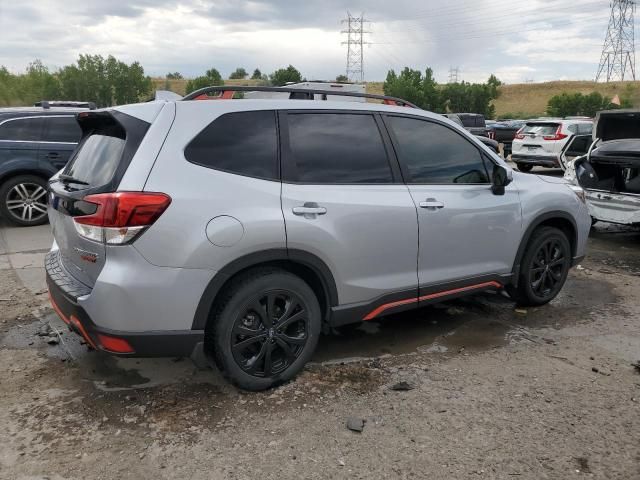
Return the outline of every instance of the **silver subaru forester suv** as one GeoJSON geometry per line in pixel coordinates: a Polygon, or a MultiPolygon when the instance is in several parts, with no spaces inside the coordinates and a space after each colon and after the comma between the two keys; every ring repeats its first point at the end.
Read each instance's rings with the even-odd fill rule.
{"type": "Polygon", "coordinates": [[[270,99],[257,100],[207,96],[224,88],[210,87],[178,101],[154,102],[79,113],[78,118],[84,137],[68,165],[50,180],[49,216],[56,241],[46,259],[47,279],[53,306],[64,321],[94,348],[122,356],[188,356],[197,348],[204,348],[229,380],[247,390],[265,389],[291,379],[310,360],[321,332],[485,290],[506,290],[520,305],[542,305],[553,299],[561,289],[571,266],[584,256],[590,222],[583,191],[559,178],[520,174],[463,129],[447,119],[397,99],[381,98],[384,103],[270,99]]]}

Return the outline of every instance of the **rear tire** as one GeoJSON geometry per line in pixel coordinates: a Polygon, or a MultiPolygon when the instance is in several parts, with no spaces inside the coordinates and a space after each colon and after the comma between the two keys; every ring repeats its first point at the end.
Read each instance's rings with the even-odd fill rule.
{"type": "Polygon", "coordinates": [[[565,283],[571,264],[571,249],[569,241],[564,232],[554,227],[541,227],[534,232],[526,248],[521,264],[517,287],[510,286],[507,290],[510,295],[520,306],[539,306],[547,303],[557,296],[565,283]]]}
{"type": "Polygon", "coordinates": [[[0,186],[0,212],[4,218],[15,225],[24,226],[31,226],[40,225],[46,223],[48,219],[47,214],[47,181],[35,175],[20,175],[9,179],[0,186]]]}
{"type": "Polygon", "coordinates": [[[534,166],[530,164],[518,163],[516,164],[519,171],[526,173],[531,171],[533,167],[534,166]]]}
{"type": "Polygon", "coordinates": [[[225,377],[238,387],[254,391],[262,390],[279,385],[293,378],[313,356],[321,331],[321,310],[313,290],[300,278],[286,271],[274,268],[260,268],[246,273],[233,280],[221,295],[209,320],[205,333],[205,347],[225,377]]]}

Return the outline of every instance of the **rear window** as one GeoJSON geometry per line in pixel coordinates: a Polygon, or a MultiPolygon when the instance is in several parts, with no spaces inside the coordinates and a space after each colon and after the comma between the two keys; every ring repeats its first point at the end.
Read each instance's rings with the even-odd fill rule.
{"type": "Polygon", "coordinates": [[[522,132],[520,133],[540,136],[554,135],[560,125],[556,123],[527,123],[522,132]]]}
{"type": "Polygon", "coordinates": [[[94,186],[99,186],[104,185],[111,181],[120,162],[125,145],[125,139],[120,137],[103,134],[96,132],[85,138],[71,163],[68,166],[63,173],[94,186]]]}
{"type": "Polygon", "coordinates": [[[27,141],[39,141],[42,133],[43,120],[40,116],[39,118],[22,118],[9,120],[0,125],[0,140],[27,141]]]}
{"type": "Polygon", "coordinates": [[[481,115],[459,115],[463,125],[466,127],[485,127],[486,123],[484,117],[481,115]]]}
{"type": "Polygon", "coordinates": [[[275,180],[279,179],[278,166],[278,138],[274,111],[249,111],[243,112],[228,113],[217,118],[196,136],[185,149],[184,155],[188,161],[209,168],[246,176],[275,180]]]}

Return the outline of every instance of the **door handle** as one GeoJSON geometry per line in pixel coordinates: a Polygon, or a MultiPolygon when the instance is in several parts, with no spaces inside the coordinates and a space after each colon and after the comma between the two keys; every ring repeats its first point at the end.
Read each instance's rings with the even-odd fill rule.
{"type": "Polygon", "coordinates": [[[55,152],[50,152],[47,154],[47,158],[51,159],[55,159],[59,158],[59,153],[55,152]]]}
{"type": "Polygon", "coordinates": [[[305,218],[312,218],[316,215],[323,215],[327,213],[327,209],[324,207],[320,207],[317,203],[313,202],[307,202],[302,206],[297,206],[292,209],[293,214],[300,216],[305,216],[305,218]]]}
{"type": "Polygon", "coordinates": [[[445,207],[444,203],[440,202],[433,198],[429,198],[425,200],[427,201],[420,202],[419,205],[421,208],[434,209],[441,209],[445,207]]]}

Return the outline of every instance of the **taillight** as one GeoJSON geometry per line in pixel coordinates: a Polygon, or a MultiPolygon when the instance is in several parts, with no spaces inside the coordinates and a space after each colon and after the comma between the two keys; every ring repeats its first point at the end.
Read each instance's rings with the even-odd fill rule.
{"type": "Polygon", "coordinates": [[[515,137],[513,138],[521,140],[525,138],[525,135],[522,133],[525,127],[521,127],[516,133],[515,137]]]}
{"type": "Polygon", "coordinates": [[[543,136],[543,139],[552,141],[555,140],[561,140],[567,137],[568,135],[561,133],[561,129],[562,127],[563,126],[559,125],[554,135],[547,135],[543,136]]]}
{"type": "Polygon", "coordinates": [[[83,200],[97,205],[96,212],[90,215],[73,217],[75,227],[78,234],[88,239],[106,244],[119,245],[129,243],[143,231],[155,222],[171,203],[171,198],[164,193],[142,192],[115,192],[90,195],[86,196],[83,200]]]}

